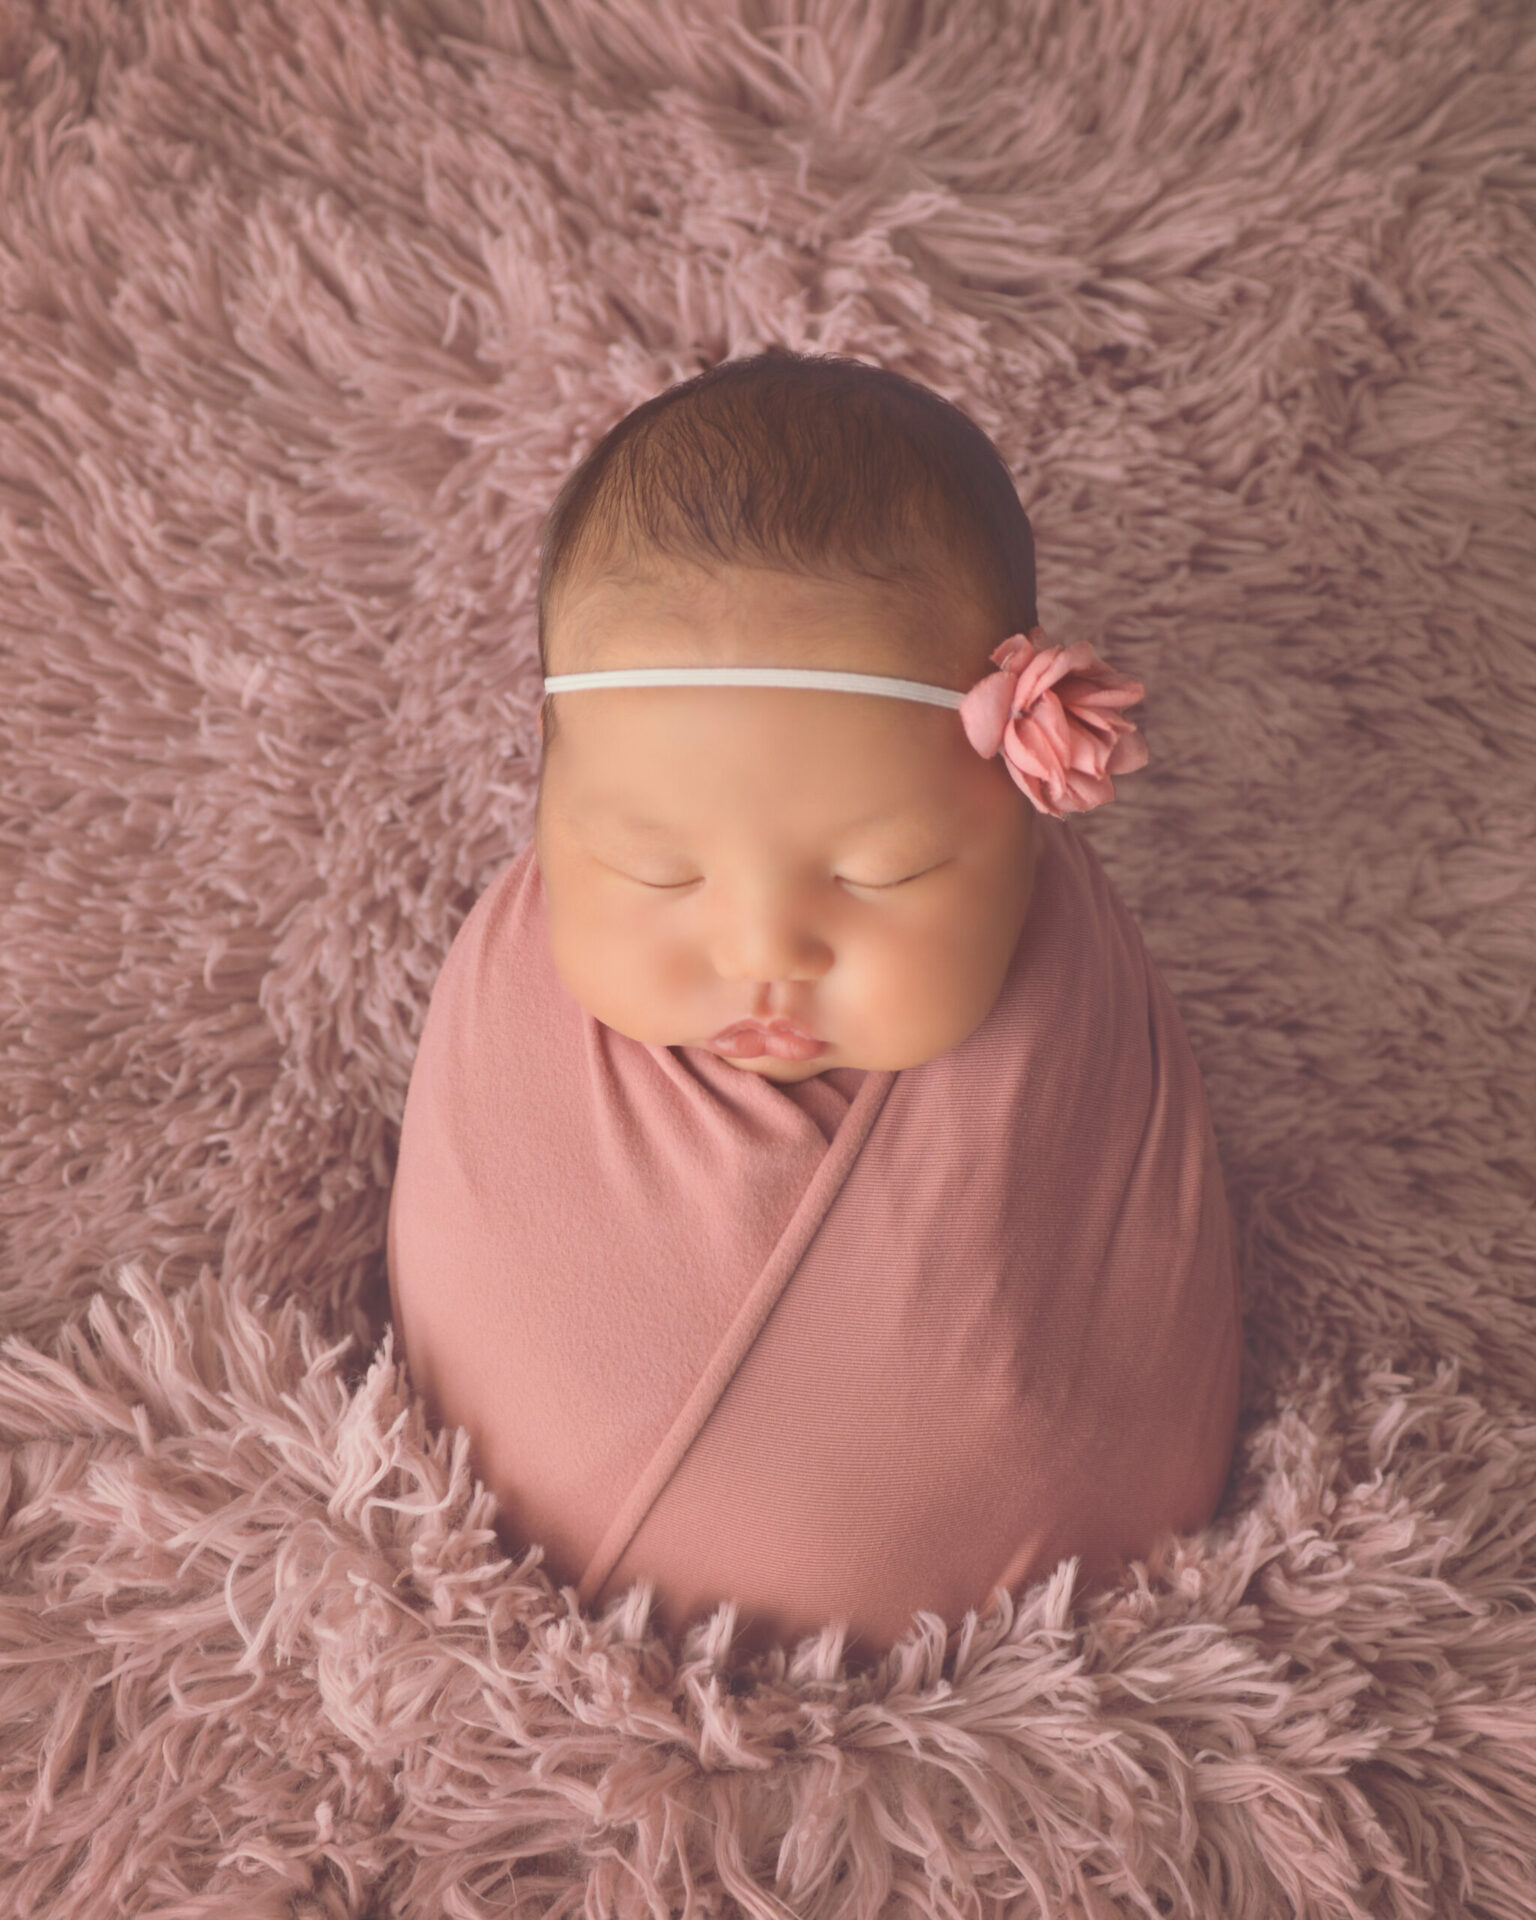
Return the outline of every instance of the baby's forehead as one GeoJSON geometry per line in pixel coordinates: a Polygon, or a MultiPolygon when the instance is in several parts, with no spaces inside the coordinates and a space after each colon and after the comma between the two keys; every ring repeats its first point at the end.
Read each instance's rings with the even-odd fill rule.
{"type": "Polygon", "coordinates": [[[641,841],[683,836],[707,837],[726,829],[767,827],[791,837],[837,838],[901,835],[911,838],[961,827],[974,817],[977,798],[974,783],[947,777],[908,758],[878,763],[867,761],[781,779],[770,761],[748,768],[725,755],[706,768],[577,752],[566,764],[566,776],[557,782],[559,811],[581,827],[616,832],[641,841]]]}

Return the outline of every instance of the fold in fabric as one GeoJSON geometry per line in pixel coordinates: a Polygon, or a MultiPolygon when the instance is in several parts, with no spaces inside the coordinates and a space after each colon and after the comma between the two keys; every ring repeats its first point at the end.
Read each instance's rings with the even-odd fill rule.
{"type": "Polygon", "coordinates": [[[550,952],[543,887],[532,843],[484,891],[458,933],[435,984],[408,1092],[387,1230],[391,1303],[411,1378],[435,1422],[465,1426],[510,1551],[542,1543],[546,1572],[598,1609],[639,1580],[653,1582],[658,1623],[673,1634],[734,1598],[745,1651],[844,1621],[850,1658],[878,1655],[926,1608],[955,1626],[1000,1583],[1014,1592],[1075,1553],[1087,1588],[1148,1551],[1163,1529],[1198,1530],[1221,1502],[1239,1414],[1241,1304],[1232,1232],[1205,1092],[1177,1009],[1091,846],[1063,823],[1043,819],[1034,897],[997,1003],[962,1044],[902,1072],[835,1070],[783,1089],[700,1048],[641,1045],[590,1016],[561,983],[550,952]]]}

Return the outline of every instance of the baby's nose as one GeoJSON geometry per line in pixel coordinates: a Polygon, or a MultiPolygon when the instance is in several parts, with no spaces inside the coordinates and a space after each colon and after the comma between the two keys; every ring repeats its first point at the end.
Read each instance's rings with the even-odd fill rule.
{"type": "Polygon", "coordinates": [[[723,980],[761,982],[818,979],[832,966],[833,952],[824,935],[816,930],[809,917],[785,906],[766,906],[750,909],[740,903],[726,912],[712,939],[714,969],[723,980]]]}

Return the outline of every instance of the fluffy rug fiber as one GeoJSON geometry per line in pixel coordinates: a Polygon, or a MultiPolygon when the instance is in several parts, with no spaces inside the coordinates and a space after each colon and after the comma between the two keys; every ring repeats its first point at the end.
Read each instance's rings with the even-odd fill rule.
{"type": "Polygon", "coordinates": [[[1529,1920],[1536,1813],[1536,350],[1536,14],[1509,0],[0,0],[0,1442],[0,1913],[36,1916],[752,1916],[754,1920],[1103,1920],[1116,1915],[1529,1920]],[[1248,1313],[1243,1430],[1222,1513],[1200,1537],[1164,1540],[1112,1593],[1081,1596],[1074,1561],[956,1629],[922,1614],[878,1672],[853,1670],[832,1630],[749,1663],[733,1658],[730,1608],[668,1645],[640,1587],[598,1619],[498,1544],[459,1436],[428,1431],[386,1326],[383,1235],[398,1123],[432,980],[471,903],[532,831],[535,532],[561,476],[607,424],[664,384],[773,340],[887,363],[958,399],[1004,449],[1038,534],[1042,622],[1144,680],[1151,763],[1089,833],[1181,1006],[1208,1085],[1239,1232],[1248,1313]]]}

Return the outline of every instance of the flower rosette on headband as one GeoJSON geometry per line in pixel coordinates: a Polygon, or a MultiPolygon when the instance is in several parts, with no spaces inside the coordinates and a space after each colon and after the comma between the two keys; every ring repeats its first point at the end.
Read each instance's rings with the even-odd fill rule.
{"type": "Polygon", "coordinates": [[[1101,662],[1086,641],[1062,647],[1048,645],[1042,628],[1005,639],[988,657],[999,670],[977,682],[965,695],[958,708],[969,742],[984,759],[1002,753],[1010,776],[1039,811],[1059,819],[1071,812],[1084,812],[1115,798],[1111,775],[1139,770],[1149,761],[1146,741],[1122,711],[1144,699],[1144,685],[1101,662]]]}

